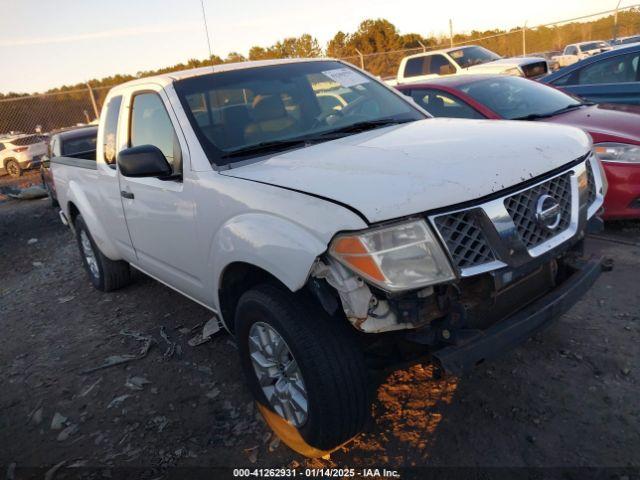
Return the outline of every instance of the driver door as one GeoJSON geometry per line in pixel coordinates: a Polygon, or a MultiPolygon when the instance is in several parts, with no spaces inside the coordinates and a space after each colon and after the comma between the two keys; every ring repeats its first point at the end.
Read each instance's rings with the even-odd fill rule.
{"type": "Polygon", "coordinates": [[[170,178],[138,177],[126,177],[119,174],[120,188],[125,217],[137,260],[137,267],[161,281],[167,283],[192,297],[201,298],[203,288],[202,281],[202,265],[195,222],[196,208],[188,179],[189,154],[186,141],[165,93],[160,86],[150,85],[133,93],[128,99],[128,147],[152,144],[161,150],[172,167],[173,174],[170,178]]]}

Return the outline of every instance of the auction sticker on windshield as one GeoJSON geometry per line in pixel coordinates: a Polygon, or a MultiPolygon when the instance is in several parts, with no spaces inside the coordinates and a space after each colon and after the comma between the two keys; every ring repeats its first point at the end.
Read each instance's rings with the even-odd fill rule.
{"type": "Polygon", "coordinates": [[[330,78],[341,85],[346,88],[370,82],[370,80],[365,76],[349,68],[340,68],[336,69],[328,70],[321,73],[330,78]]]}

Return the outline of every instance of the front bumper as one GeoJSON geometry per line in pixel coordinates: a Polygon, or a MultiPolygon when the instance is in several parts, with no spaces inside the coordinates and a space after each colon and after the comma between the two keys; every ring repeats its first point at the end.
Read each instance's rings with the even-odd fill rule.
{"type": "Polygon", "coordinates": [[[592,259],[583,263],[572,275],[556,288],[510,317],[494,325],[455,345],[446,347],[433,353],[435,360],[444,373],[459,375],[471,369],[484,361],[502,355],[505,351],[515,347],[530,337],[536,332],[546,327],[554,320],[569,310],[595,282],[603,269],[603,259],[592,259]]]}
{"type": "Polygon", "coordinates": [[[605,220],[620,219],[627,219],[640,218],[640,164],[627,164],[603,163],[609,186],[605,199],[603,216],[605,220]]]}

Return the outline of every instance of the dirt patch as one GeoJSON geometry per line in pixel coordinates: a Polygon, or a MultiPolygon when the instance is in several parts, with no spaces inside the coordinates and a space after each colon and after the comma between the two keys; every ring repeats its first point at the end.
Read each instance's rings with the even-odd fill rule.
{"type": "Polygon", "coordinates": [[[314,465],[369,466],[636,466],[640,465],[640,412],[638,348],[640,341],[640,289],[636,275],[640,265],[640,231],[637,223],[614,224],[590,246],[616,259],[615,271],[603,275],[587,296],[550,329],[498,360],[482,366],[466,377],[434,380],[430,366],[419,364],[389,373],[378,390],[370,421],[364,433],[326,459],[308,462],[275,441],[258,416],[242,379],[233,338],[223,333],[198,348],[187,345],[199,326],[210,318],[208,311],[147,277],[139,274],[132,286],[109,295],[95,291],[82,271],[75,241],[45,200],[0,204],[0,330],[4,335],[0,356],[0,466],[15,463],[20,467],[68,465],[158,468],[181,467],[314,465]],[[110,356],[139,354],[148,340],[150,349],[141,359],[89,373],[82,372],[103,364],[110,356]]]}

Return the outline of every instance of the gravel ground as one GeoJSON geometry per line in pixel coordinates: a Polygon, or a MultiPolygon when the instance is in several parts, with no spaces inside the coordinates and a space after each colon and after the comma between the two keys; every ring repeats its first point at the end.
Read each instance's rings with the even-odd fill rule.
{"type": "Polygon", "coordinates": [[[131,287],[108,295],[94,290],[83,272],[73,236],[61,225],[55,212],[46,200],[0,202],[0,329],[4,337],[0,351],[0,466],[49,468],[64,461],[55,478],[64,478],[73,466],[104,467],[143,467],[155,473],[169,467],[393,466],[548,467],[559,466],[640,467],[640,415],[638,346],[640,342],[640,223],[611,224],[603,235],[590,239],[590,248],[615,259],[615,271],[603,274],[587,296],[552,327],[496,361],[481,366],[467,377],[434,380],[429,364],[413,365],[386,375],[374,401],[371,419],[364,433],[326,459],[307,461],[276,441],[259,418],[243,382],[232,337],[223,332],[206,344],[192,348],[187,342],[210,316],[208,311],[140,273],[131,287]],[[148,354],[126,364],[85,373],[115,355],[138,355],[149,344],[148,354]]]}

